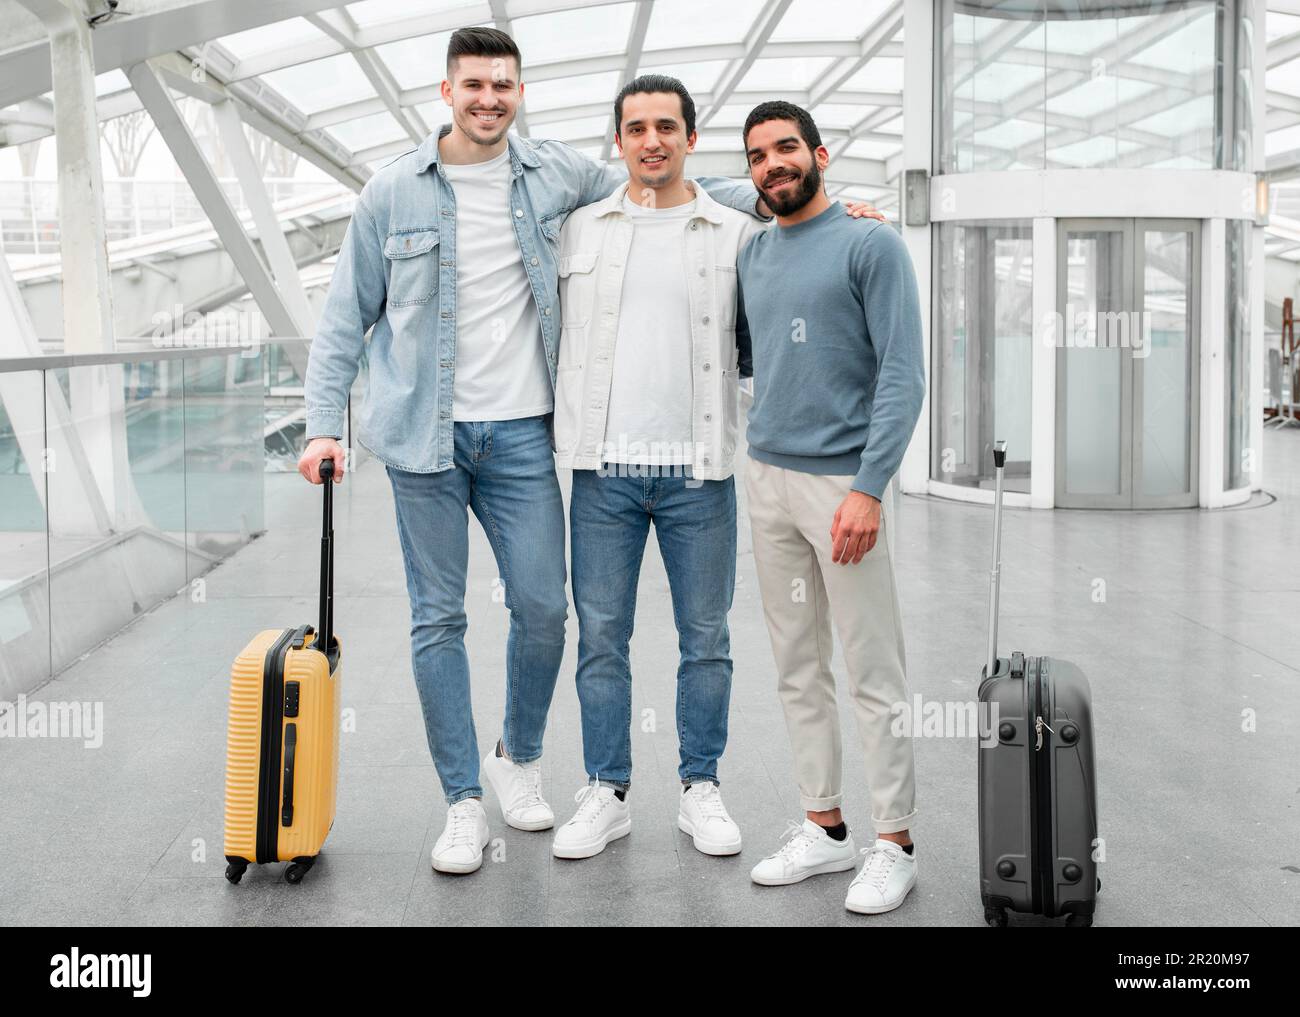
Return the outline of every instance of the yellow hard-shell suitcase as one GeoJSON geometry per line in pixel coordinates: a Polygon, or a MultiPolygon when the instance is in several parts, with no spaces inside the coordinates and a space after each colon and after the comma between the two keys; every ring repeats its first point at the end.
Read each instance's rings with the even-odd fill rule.
{"type": "Polygon", "coordinates": [[[238,883],[249,865],[289,861],[284,878],[297,884],[313,864],[334,821],[338,782],[341,672],[339,642],[333,635],[333,541],[331,497],[333,462],[327,459],[320,464],[324,493],[324,523],[321,550],[321,598],[319,626],[262,630],[241,652],[233,665],[230,690],[226,776],[224,847],[227,880],[238,883]]]}

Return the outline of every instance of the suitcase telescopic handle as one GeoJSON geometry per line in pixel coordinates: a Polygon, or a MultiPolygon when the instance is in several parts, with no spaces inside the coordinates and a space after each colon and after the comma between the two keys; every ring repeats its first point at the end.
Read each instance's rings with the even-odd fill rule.
{"type": "Polygon", "coordinates": [[[333,458],[326,458],[320,462],[318,469],[324,491],[323,512],[323,525],[321,545],[320,600],[317,646],[328,657],[332,639],[333,615],[333,548],[332,495],[334,464],[333,458]]]}
{"type": "Polygon", "coordinates": [[[1006,458],[1006,442],[1001,440],[994,443],[993,454],[995,474],[994,521],[994,537],[990,575],[989,626],[986,677],[992,677],[997,671],[997,638],[1000,584],[1001,532],[1003,489],[1003,477],[1006,458]]]}

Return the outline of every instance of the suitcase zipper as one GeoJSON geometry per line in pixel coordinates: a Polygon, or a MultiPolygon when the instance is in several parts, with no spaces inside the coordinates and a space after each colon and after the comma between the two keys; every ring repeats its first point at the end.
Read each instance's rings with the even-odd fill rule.
{"type": "Polygon", "coordinates": [[[1038,820],[1036,826],[1037,846],[1037,881],[1040,885],[1041,913],[1055,917],[1053,846],[1052,842],[1051,771],[1051,739],[1052,729],[1043,718],[1042,713],[1051,707],[1044,702],[1049,697],[1046,674],[1047,666],[1043,658],[1039,658],[1036,675],[1037,695],[1035,731],[1037,736],[1034,763],[1037,773],[1036,789],[1038,820]],[[1045,728],[1049,737],[1042,735],[1045,728]]]}
{"type": "Polygon", "coordinates": [[[256,850],[256,862],[260,864],[278,861],[278,795],[280,780],[283,710],[283,667],[288,645],[295,633],[295,629],[285,629],[268,652],[264,669],[261,759],[256,850]]]}

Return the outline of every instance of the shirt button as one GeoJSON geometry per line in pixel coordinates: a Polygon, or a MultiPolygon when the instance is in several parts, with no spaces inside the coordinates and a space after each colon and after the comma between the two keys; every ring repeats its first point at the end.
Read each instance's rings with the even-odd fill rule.
{"type": "Polygon", "coordinates": [[[702,369],[706,372],[710,371],[711,367],[710,363],[704,363],[702,369]]]}
{"type": "Polygon", "coordinates": [[[409,237],[405,239],[405,245],[404,243],[405,248],[409,249],[411,245],[411,241],[409,237]]]}
{"type": "Polygon", "coordinates": [[[690,224],[690,229],[695,231],[698,227],[698,223],[693,220],[690,224]]]}
{"type": "Polygon", "coordinates": [[[522,209],[517,208],[515,211],[516,218],[522,218],[524,214],[522,209]]]}
{"type": "Polygon", "coordinates": [[[710,463],[710,458],[706,456],[707,457],[704,457],[702,461],[705,466],[709,465],[710,463]]]}
{"type": "Polygon", "coordinates": [[[544,315],[549,316],[551,312],[551,310],[549,306],[543,310],[544,315]]]}
{"type": "Polygon", "coordinates": [[[706,422],[710,422],[712,418],[710,413],[705,413],[704,415],[704,419],[706,422]]]}
{"type": "Polygon", "coordinates": [[[539,263],[539,259],[535,257],[534,256],[531,260],[531,264],[536,267],[539,263]]]}
{"type": "Polygon", "coordinates": [[[702,318],[702,323],[707,325],[710,321],[710,316],[704,315],[702,318]]]}

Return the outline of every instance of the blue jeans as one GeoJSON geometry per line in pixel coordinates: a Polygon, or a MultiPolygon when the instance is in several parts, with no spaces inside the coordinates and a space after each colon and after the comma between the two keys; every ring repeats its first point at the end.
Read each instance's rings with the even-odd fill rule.
{"type": "Polygon", "coordinates": [[[574,470],[570,509],[573,596],[580,626],[576,685],[581,707],[585,767],[589,778],[625,791],[630,786],[632,701],[629,656],[639,574],[649,527],[652,520],[670,587],[680,655],[677,677],[676,719],[679,741],[679,775],[683,782],[717,781],[717,764],[726,744],[732,669],[727,618],[734,594],[736,550],[736,500],[733,480],[699,481],[679,476],[615,476],[628,468],[613,464],[600,470],[574,470]]]}
{"type": "Polygon", "coordinates": [[[429,745],[448,804],[483,795],[479,779],[479,752],[471,705],[469,667],[464,642],[468,531],[467,508],[472,510],[486,533],[496,559],[510,617],[506,653],[506,705],[502,741],[508,756],[520,763],[540,757],[545,724],[563,654],[567,613],[564,516],[546,417],[489,422],[455,422],[453,469],[419,474],[389,467],[411,608],[411,654],[429,745]]]}

